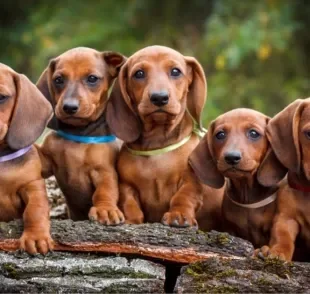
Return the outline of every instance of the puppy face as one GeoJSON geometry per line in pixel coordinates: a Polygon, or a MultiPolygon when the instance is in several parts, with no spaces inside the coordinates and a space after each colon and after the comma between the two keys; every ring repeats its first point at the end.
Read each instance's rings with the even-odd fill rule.
{"type": "Polygon", "coordinates": [[[215,188],[221,188],[224,184],[224,177],[235,179],[250,178],[257,172],[262,179],[270,178],[274,179],[276,174],[280,180],[285,174],[286,170],[282,168],[282,165],[278,162],[271,149],[266,134],[267,125],[269,118],[263,114],[253,110],[247,109],[236,109],[219,116],[216,120],[212,122],[209,128],[208,133],[199,144],[190,156],[189,162],[198,177],[202,182],[215,188]],[[263,166],[265,167],[262,171],[262,163],[265,163],[267,155],[270,161],[263,166]]]}
{"type": "Polygon", "coordinates": [[[214,159],[217,165],[217,169],[226,177],[232,178],[245,177],[256,172],[266,153],[268,146],[268,141],[265,132],[268,120],[268,118],[264,115],[255,111],[247,109],[239,109],[241,110],[231,111],[221,116],[215,120],[210,129],[211,135],[211,146],[214,159]]]}
{"type": "Polygon", "coordinates": [[[51,61],[49,66],[42,75],[37,84],[42,93],[50,100],[54,106],[56,117],[64,123],[77,126],[82,125],[86,125],[90,122],[95,121],[102,113],[106,105],[108,92],[113,80],[117,76],[120,66],[125,62],[125,57],[118,53],[114,52],[101,52],[88,48],[75,48],[64,53],[51,61]]]}
{"type": "Polygon", "coordinates": [[[12,116],[15,104],[16,98],[16,86],[14,80],[14,76],[13,72],[9,68],[4,65],[0,65],[0,143],[3,143],[5,137],[8,131],[9,127],[9,123],[12,116]]]}
{"type": "Polygon", "coordinates": [[[138,114],[142,121],[154,121],[159,124],[162,123],[172,123],[179,114],[185,110],[186,106],[186,102],[185,98],[187,94],[188,88],[192,78],[192,73],[190,68],[186,63],[185,58],[180,54],[172,50],[156,50],[148,49],[141,53],[132,57],[128,64],[126,76],[128,94],[132,100],[132,104],[136,107],[138,114]]]}
{"type": "Polygon", "coordinates": [[[149,124],[158,125],[172,125],[178,122],[182,118],[184,113],[187,108],[195,120],[201,125],[200,118],[206,97],[206,82],[203,70],[197,60],[191,57],[187,57],[172,49],[161,46],[150,46],[139,51],[130,57],[122,68],[119,75],[119,87],[114,88],[114,98],[109,100],[110,106],[110,113],[114,114],[109,116],[109,107],[107,116],[109,124],[113,131],[118,137],[127,142],[134,141],[139,135],[138,125],[137,121],[143,125],[149,124]],[[123,126],[118,123],[125,119],[128,126],[128,130],[123,126]]]}
{"type": "Polygon", "coordinates": [[[26,76],[17,73],[10,68],[3,64],[0,64],[0,144],[6,143],[11,149],[19,149],[33,144],[37,138],[41,135],[48,122],[51,118],[52,112],[52,107],[36,87],[26,76]]]}
{"type": "Polygon", "coordinates": [[[270,142],[278,159],[288,170],[298,174],[304,174],[307,179],[310,180],[310,154],[309,150],[310,144],[310,98],[305,99],[298,99],[289,105],[272,119],[268,125],[267,132],[270,142]]]}
{"type": "Polygon", "coordinates": [[[300,148],[301,152],[301,156],[303,163],[303,167],[302,167],[308,179],[310,179],[310,151],[309,153],[310,147],[310,101],[306,101],[308,102],[304,102],[304,107],[300,117],[300,120],[298,130],[298,135],[300,148]]]}

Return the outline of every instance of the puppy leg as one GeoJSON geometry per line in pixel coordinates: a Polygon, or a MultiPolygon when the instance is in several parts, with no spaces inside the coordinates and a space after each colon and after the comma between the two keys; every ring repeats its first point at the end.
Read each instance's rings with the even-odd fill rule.
{"type": "Polygon", "coordinates": [[[196,213],[202,205],[202,187],[196,178],[191,170],[185,172],[184,178],[184,182],[182,186],[172,198],[170,202],[170,207],[169,212],[165,213],[162,219],[162,223],[165,225],[180,227],[198,226],[196,219],[196,213]]]}
{"type": "Polygon", "coordinates": [[[296,236],[298,235],[299,231],[299,226],[296,220],[289,218],[283,214],[279,214],[275,219],[272,230],[270,242],[269,246],[264,246],[260,249],[257,249],[254,253],[254,255],[263,258],[278,258],[287,261],[291,261],[294,253],[296,236]]]}
{"type": "Polygon", "coordinates": [[[92,199],[93,203],[93,207],[89,210],[89,219],[96,221],[105,225],[118,225],[124,223],[125,219],[122,213],[117,206],[118,198],[119,200],[118,182],[118,178],[116,172],[112,167],[108,170],[98,170],[91,172],[91,177],[93,184],[96,188],[92,199]]]}
{"type": "Polygon", "coordinates": [[[120,187],[120,206],[123,211],[125,215],[126,221],[126,223],[131,224],[142,224],[144,221],[144,215],[139,202],[138,196],[138,192],[133,188],[131,186],[121,182],[120,187]]]}
{"type": "Polygon", "coordinates": [[[24,230],[22,235],[20,239],[20,249],[25,250],[31,254],[41,253],[42,254],[46,254],[48,251],[53,249],[53,242],[50,233],[49,206],[46,192],[45,183],[43,179],[39,179],[31,182],[18,191],[22,198],[25,204],[25,208],[23,216],[24,224],[24,230]]]}
{"type": "Polygon", "coordinates": [[[48,154],[49,154],[48,149],[46,148],[48,148],[47,144],[43,144],[42,146],[35,144],[35,146],[40,158],[42,169],[41,173],[42,177],[46,179],[53,175],[52,165],[52,161],[48,154]]]}

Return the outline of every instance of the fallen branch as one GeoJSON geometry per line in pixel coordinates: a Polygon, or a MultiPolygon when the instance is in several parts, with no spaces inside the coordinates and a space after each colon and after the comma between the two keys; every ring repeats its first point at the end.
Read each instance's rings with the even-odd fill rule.
{"type": "MultiPolygon", "coordinates": [[[[238,238],[233,237],[225,233],[221,233],[213,231],[206,233],[192,229],[184,229],[167,227],[160,224],[126,225],[114,227],[108,227],[86,221],[84,222],[74,222],[70,220],[56,221],[52,221],[52,235],[55,242],[55,251],[96,252],[126,254],[148,257],[155,259],[180,263],[189,263],[217,256],[235,258],[249,255],[253,249],[252,245],[248,242],[238,238]]],[[[0,249],[6,251],[15,251],[18,247],[18,239],[22,231],[22,224],[18,221],[8,223],[0,223],[0,249]]]]}

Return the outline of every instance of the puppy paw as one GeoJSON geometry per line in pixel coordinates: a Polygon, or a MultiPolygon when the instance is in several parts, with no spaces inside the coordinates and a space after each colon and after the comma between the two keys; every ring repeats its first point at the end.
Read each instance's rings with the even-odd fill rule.
{"type": "Polygon", "coordinates": [[[48,252],[53,250],[53,245],[54,247],[53,241],[49,233],[35,232],[30,232],[24,231],[19,241],[19,246],[21,251],[25,251],[30,254],[33,255],[39,253],[43,255],[47,254],[48,252]]]}
{"type": "Polygon", "coordinates": [[[198,227],[198,225],[196,219],[192,217],[192,216],[188,214],[175,211],[173,212],[169,212],[165,213],[162,219],[161,223],[168,226],[179,227],[198,227]]]}
{"type": "Polygon", "coordinates": [[[260,248],[255,250],[253,254],[254,257],[256,257],[260,258],[264,260],[267,259],[278,259],[284,261],[288,261],[285,255],[285,253],[275,247],[271,248],[268,246],[264,246],[260,248]]]}
{"type": "Polygon", "coordinates": [[[104,225],[119,225],[124,223],[125,222],[125,218],[122,212],[116,207],[107,207],[93,206],[90,210],[89,215],[89,219],[92,221],[96,221],[104,225]]]}

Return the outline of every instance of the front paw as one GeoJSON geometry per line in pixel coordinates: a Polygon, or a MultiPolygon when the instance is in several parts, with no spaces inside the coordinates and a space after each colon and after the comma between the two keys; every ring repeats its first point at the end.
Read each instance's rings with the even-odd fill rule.
{"type": "Polygon", "coordinates": [[[117,207],[93,206],[90,210],[89,215],[89,219],[92,221],[96,221],[102,224],[107,225],[119,225],[124,223],[125,222],[125,218],[123,214],[117,207]]]}
{"type": "Polygon", "coordinates": [[[285,253],[281,250],[279,248],[275,247],[270,248],[269,246],[264,246],[260,248],[255,250],[253,255],[256,257],[263,259],[278,259],[284,261],[290,261],[289,258],[287,258],[285,253]]]}
{"type": "Polygon", "coordinates": [[[20,239],[19,240],[19,244],[20,250],[25,251],[30,254],[33,255],[39,253],[44,255],[53,250],[53,245],[54,247],[53,241],[49,233],[47,232],[43,232],[28,231],[24,231],[20,239]]]}
{"type": "Polygon", "coordinates": [[[176,211],[172,211],[174,212],[169,212],[165,213],[162,219],[161,223],[168,226],[179,227],[198,227],[197,221],[196,220],[193,216],[189,214],[176,211]]]}

